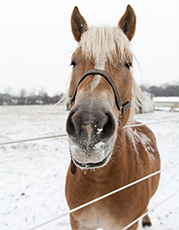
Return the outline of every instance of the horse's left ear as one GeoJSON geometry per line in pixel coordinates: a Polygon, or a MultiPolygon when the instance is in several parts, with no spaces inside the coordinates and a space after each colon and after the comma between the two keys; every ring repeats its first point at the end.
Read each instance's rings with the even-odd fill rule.
{"type": "Polygon", "coordinates": [[[76,41],[79,42],[81,38],[81,36],[83,33],[84,32],[88,29],[88,26],[85,20],[82,15],[81,15],[79,10],[77,6],[75,6],[72,13],[71,18],[71,26],[73,35],[76,41]]]}
{"type": "Polygon", "coordinates": [[[133,9],[129,4],[126,9],[126,11],[120,20],[118,24],[118,25],[122,30],[128,38],[130,40],[128,41],[132,40],[133,37],[135,32],[136,26],[136,17],[135,13],[133,9]]]}

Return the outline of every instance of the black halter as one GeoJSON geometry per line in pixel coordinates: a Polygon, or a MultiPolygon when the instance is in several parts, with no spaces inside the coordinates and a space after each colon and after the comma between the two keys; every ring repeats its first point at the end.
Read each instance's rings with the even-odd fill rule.
{"type": "Polygon", "coordinates": [[[131,105],[131,101],[126,102],[125,104],[121,104],[121,102],[119,94],[115,84],[112,79],[108,73],[102,70],[98,69],[91,69],[89,70],[83,74],[77,85],[71,98],[70,99],[71,104],[73,104],[74,103],[78,88],[80,84],[87,76],[92,75],[96,75],[96,74],[101,76],[104,77],[111,86],[113,90],[115,96],[115,100],[116,104],[117,107],[120,112],[119,124],[121,124],[121,117],[125,111],[126,112],[129,109],[131,105]]]}
{"type": "MultiPolygon", "coordinates": [[[[123,113],[127,111],[130,107],[131,105],[131,101],[129,101],[122,105],[121,102],[119,94],[115,84],[114,83],[112,79],[108,73],[102,70],[98,69],[91,69],[89,70],[83,74],[77,85],[71,98],[70,99],[71,104],[73,104],[74,103],[78,88],[80,84],[87,76],[92,75],[96,75],[96,74],[101,76],[105,78],[106,80],[111,86],[113,90],[115,96],[115,100],[116,104],[117,107],[120,112],[119,119],[119,125],[120,125],[122,121],[121,122],[121,117],[123,113]]],[[[76,173],[76,166],[72,159],[71,161],[71,173],[74,174],[76,173]]]]}

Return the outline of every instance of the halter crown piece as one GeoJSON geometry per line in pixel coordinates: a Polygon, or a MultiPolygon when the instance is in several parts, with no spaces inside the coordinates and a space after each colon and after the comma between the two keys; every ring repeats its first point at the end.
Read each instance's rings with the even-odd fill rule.
{"type": "Polygon", "coordinates": [[[82,76],[77,85],[71,98],[70,99],[71,104],[73,104],[74,103],[78,88],[81,83],[87,76],[92,75],[96,75],[96,74],[101,76],[105,78],[105,80],[109,83],[113,90],[115,96],[115,100],[116,104],[117,107],[120,112],[119,119],[119,125],[120,125],[122,121],[121,122],[121,117],[125,111],[126,112],[131,106],[131,101],[126,102],[125,104],[121,104],[121,100],[117,89],[115,84],[110,75],[106,72],[102,70],[98,69],[91,69],[87,71],[82,75],[82,76]]]}

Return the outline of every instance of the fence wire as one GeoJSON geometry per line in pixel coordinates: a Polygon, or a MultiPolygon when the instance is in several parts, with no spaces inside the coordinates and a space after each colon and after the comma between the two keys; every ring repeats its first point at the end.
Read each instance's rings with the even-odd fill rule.
{"type": "MultiPolygon", "coordinates": [[[[63,217],[75,212],[90,205],[95,203],[112,195],[119,192],[136,184],[154,176],[162,172],[166,171],[179,165],[179,162],[177,162],[177,163],[170,166],[164,169],[160,170],[157,171],[153,173],[139,179],[135,181],[117,189],[110,192],[97,198],[79,206],[64,213],[60,215],[59,216],[45,222],[34,227],[29,229],[30,230],[35,230],[53,222],[62,218],[63,217]]],[[[134,224],[133,222],[132,226],[134,224]]],[[[137,220],[136,221],[137,223],[137,220]]]]}
{"type": "MultiPolygon", "coordinates": [[[[66,137],[67,135],[65,132],[64,134],[60,134],[49,136],[40,137],[34,138],[25,139],[12,141],[0,143],[0,146],[3,146],[16,144],[29,142],[40,141],[40,140],[53,139],[57,138],[66,137]]],[[[152,122],[144,123],[129,125],[127,125],[123,127],[124,129],[136,127],[148,125],[158,124],[165,123],[175,122],[179,122],[178,118],[177,120],[169,120],[158,122],[152,122]]]]}
{"type": "MultiPolygon", "coordinates": [[[[30,230],[35,230],[37,229],[53,222],[60,219],[61,218],[79,210],[92,204],[108,197],[114,194],[132,186],[142,181],[152,177],[158,174],[171,168],[175,167],[179,165],[179,162],[162,170],[159,170],[151,174],[137,180],[124,186],[117,189],[106,194],[88,202],[75,208],[64,213],[59,216],[52,219],[34,227],[29,229],[30,230]]],[[[8,142],[0,143],[0,146],[3,146],[17,144],[21,143],[37,141],[42,140],[59,138],[68,136],[66,135],[68,134],[61,134],[57,135],[47,136],[42,137],[25,139],[21,140],[17,140],[8,142]]],[[[177,194],[178,194],[179,190],[178,191],[174,193],[156,205],[155,207],[148,211],[138,218],[125,227],[123,230],[125,230],[130,227],[137,222],[142,218],[162,204],[167,201],[171,198],[177,194]]],[[[124,129],[129,128],[137,127],[147,125],[159,124],[163,123],[174,122],[179,122],[179,120],[164,120],[166,121],[156,122],[152,122],[137,124],[131,125],[127,125],[123,127],[124,129]]]]}
{"type": "Polygon", "coordinates": [[[179,190],[178,190],[163,200],[152,208],[139,217],[129,224],[124,228],[121,230],[126,230],[134,224],[136,223],[151,212],[153,211],[161,205],[166,202],[170,199],[172,198],[179,193],[179,190]]]}

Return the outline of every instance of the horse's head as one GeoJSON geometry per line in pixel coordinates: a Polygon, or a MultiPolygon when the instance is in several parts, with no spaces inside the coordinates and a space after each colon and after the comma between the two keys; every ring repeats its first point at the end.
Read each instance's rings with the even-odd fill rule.
{"type": "Polygon", "coordinates": [[[71,19],[71,26],[74,37],[79,44],[79,46],[72,56],[71,64],[73,67],[69,92],[71,99],[71,110],[67,120],[66,127],[70,142],[71,156],[73,161],[78,167],[85,168],[95,168],[103,166],[107,163],[111,155],[117,135],[117,130],[123,127],[126,123],[128,119],[130,111],[131,92],[132,84],[132,76],[131,69],[133,61],[129,43],[135,33],[136,21],[136,16],[131,6],[128,6],[125,13],[120,20],[117,27],[88,27],[87,23],[80,13],[77,7],[74,8],[71,19]]]}

